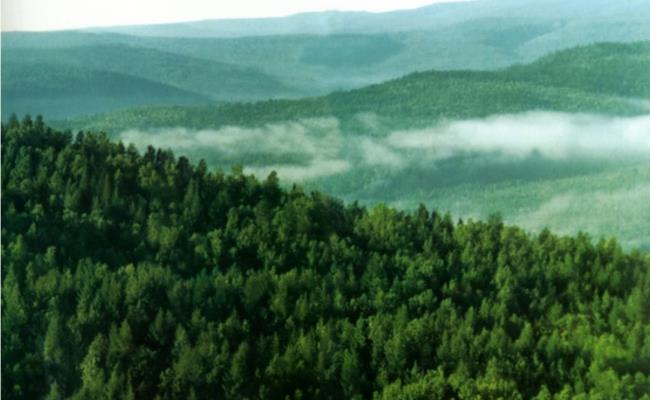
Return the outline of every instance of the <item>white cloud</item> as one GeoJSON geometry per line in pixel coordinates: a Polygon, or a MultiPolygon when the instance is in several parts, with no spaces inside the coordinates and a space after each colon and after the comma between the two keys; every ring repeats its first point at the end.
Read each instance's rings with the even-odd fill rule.
{"type": "Polygon", "coordinates": [[[532,112],[513,115],[502,115],[481,119],[451,122],[425,129],[394,132],[388,137],[387,142],[393,148],[427,153],[434,158],[447,158],[455,154],[476,152],[501,154],[516,157],[525,157],[534,152],[553,159],[560,159],[576,155],[607,157],[630,154],[650,154],[650,116],[644,116],[628,118],[612,118],[601,116],[545,112],[532,112]]]}
{"type": "Polygon", "coordinates": [[[215,130],[192,130],[184,128],[174,128],[151,131],[127,130],[120,135],[121,140],[143,148],[152,143],[159,147],[172,149],[177,153],[209,158],[223,168],[233,164],[241,164],[260,177],[275,169],[284,181],[299,181],[344,173],[353,168],[384,168],[394,171],[409,167],[424,168],[435,168],[437,162],[461,155],[489,155],[489,162],[520,160],[535,154],[549,159],[560,160],[575,157],[614,159],[634,157],[650,157],[650,116],[623,118],[610,118],[599,116],[541,112],[503,115],[482,119],[448,122],[425,129],[396,131],[385,137],[374,136],[372,130],[361,134],[343,133],[337,118],[318,118],[273,124],[255,128],[230,126],[215,130]]]}

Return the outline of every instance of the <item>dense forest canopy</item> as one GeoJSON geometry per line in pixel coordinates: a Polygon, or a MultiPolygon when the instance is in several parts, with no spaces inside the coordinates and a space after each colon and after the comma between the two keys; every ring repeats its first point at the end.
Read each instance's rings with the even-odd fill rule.
{"type": "MultiPolygon", "coordinates": [[[[244,172],[264,176],[275,169],[284,183],[299,182],[306,188],[370,206],[381,201],[402,209],[415,209],[420,204],[457,217],[483,219],[499,211],[506,222],[537,233],[547,225],[556,233],[571,234],[586,230],[595,237],[615,236],[624,249],[650,250],[650,208],[646,205],[650,190],[650,147],[644,138],[649,126],[650,84],[650,42],[591,44],[551,53],[531,63],[496,70],[425,71],[367,87],[309,98],[214,104],[209,106],[144,107],[51,123],[61,129],[105,130],[111,139],[132,143],[142,152],[152,142],[196,162],[203,158],[209,168],[229,169],[231,165],[242,165],[244,172]]],[[[157,52],[143,52],[151,62],[142,62],[144,70],[159,62],[157,52]]],[[[112,63],[115,68],[126,68],[126,62],[112,63]]],[[[190,59],[193,70],[202,70],[190,59]]]]}
{"type": "Polygon", "coordinates": [[[650,399],[650,260],[647,254],[623,252],[613,238],[595,243],[585,234],[562,238],[546,230],[534,236],[495,217],[482,221],[458,221],[422,207],[410,213],[380,205],[371,209],[344,203],[321,193],[281,188],[275,173],[260,181],[236,168],[229,174],[209,170],[204,162],[194,163],[153,146],[141,153],[134,147],[111,141],[104,134],[59,132],[46,127],[41,118],[10,119],[2,128],[2,395],[6,398],[132,398],[240,398],[513,399],[650,399]]]}

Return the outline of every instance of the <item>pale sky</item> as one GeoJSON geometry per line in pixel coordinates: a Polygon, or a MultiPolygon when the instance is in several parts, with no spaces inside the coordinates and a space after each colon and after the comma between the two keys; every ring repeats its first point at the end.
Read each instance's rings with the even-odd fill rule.
{"type": "Polygon", "coordinates": [[[2,30],[52,30],[121,25],[163,23],[221,18],[241,18],[283,16],[300,12],[330,10],[363,10],[377,12],[399,9],[406,9],[449,0],[2,0],[2,30]]]}

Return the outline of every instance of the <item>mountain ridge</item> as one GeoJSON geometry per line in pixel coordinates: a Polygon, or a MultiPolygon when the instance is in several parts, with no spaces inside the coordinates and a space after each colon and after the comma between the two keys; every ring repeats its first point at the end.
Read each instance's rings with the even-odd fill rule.
{"type": "Polygon", "coordinates": [[[301,118],[334,116],[353,125],[356,114],[372,111],[381,117],[393,118],[395,124],[388,123],[391,128],[430,123],[441,118],[470,118],[490,115],[543,109],[556,111],[599,112],[625,115],[646,113],[647,109],[641,105],[636,106],[625,98],[650,98],[650,74],[644,72],[650,69],[650,41],[629,44],[616,44],[608,43],[579,47],[554,53],[529,64],[511,67],[496,71],[433,71],[417,72],[404,77],[350,91],[335,92],[325,96],[290,100],[273,100],[250,103],[236,103],[194,108],[145,108],[117,113],[100,115],[70,122],[69,127],[101,129],[114,133],[123,128],[181,126],[200,128],[215,128],[226,125],[252,126],[301,118]],[[597,66],[608,65],[608,69],[585,71],[582,66],[587,62],[597,66]],[[617,86],[621,77],[625,77],[625,84],[621,87],[617,86]],[[553,73],[540,73],[554,66],[553,73]],[[584,74],[577,80],[572,74],[584,74]]]}
{"type": "MultiPolygon", "coordinates": [[[[400,77],[416,71],[429,70],[496,70],[520,63],[527,63],[554,51],[581,45],[612,41],[627,43],[650,39],[650,0],[628,0],[609,4],[603,1],[554,2],[528,1],[524,4],[508,0],[482,0],[468,3],[437,4],[427,8],[370,14],[371,22],[361,23],[344,12],[330,14],[320,21],[318,12],[310,15],[310,20],[293,29],[290,24],[279,24],[285,31],[277,32],[254,28],[254,21],[239,30],[240,34],[223,37],[216,35],[192,35],[179,28],[159,35],[130,35],[125,32],[61,31],[40,33],[2,32],[2,60],[40,64],[93,64],[93,68],[111,71],[120,66],[120,72],[190,91],[220,102],[258,101],[276,98],[293,98],[321,96],[331,92],[352,90],[400,77]],[[328,23],[332,18],[344,21],[328,23]],[[109,56],[106,48],[114,48],[109,56]],[[153,59],[166,61],[154,64],[153,59]]],[[[12,112],[41,112],[50,120],[77,117],[82,109],[67,112],[53,101],[42,101],[29,108],[31,98],[25,97],[20,102],[22,109],[15,109],[10,102],[5,102],[3,120],[12,112]]],[[[95,112],[128,108],[132,102],[116,103],[102,110],[102,103],[92,104],[91,98],[88,105],[95,112]]],[[[13,79],[22,79],[5,73],[2,80],[10,85],[13,79]]],[[[268,19],[270,26],[278,26],[278,20],[268,19]]],[[[194,99],[188,98],[177,104],[193,103],[194,99]]],[[[55,78],[42,75],[43,80],[55,78]]]]}
{"type": "Polygon", "coordinates": [[[333,10],[298,13],[286,16],[266,18],[222,19],[210,19],[177,23],[141,25],[90,29],[89,32],[114,32],[152,36],[167,36],[172,35],[214,37],[241,37],[252,29],[257,29],[256,35],[362,33],[397,32],[407,30],[428,30],[446,26],[480,17],[523,17],[546,15],[549,9],[554,9],[553,19],[587,19],[621,17],[633,20],[647,20],[650,16],[650,0],[630,0],[613,3],[602,0],[592,1],[583,0],[568,2],[556,0],[550,2],[499,0],[475,1],[434,3],[413,9],[378,12],[333,10]],[[391,25],[385,25],[390,19],[391,25]]]}

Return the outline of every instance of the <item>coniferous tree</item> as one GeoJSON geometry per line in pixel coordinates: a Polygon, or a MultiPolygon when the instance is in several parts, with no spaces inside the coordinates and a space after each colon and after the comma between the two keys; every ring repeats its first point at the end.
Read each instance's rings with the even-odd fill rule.
{"type": "Polygon", "coordinates": [[[2,395],[6,398],[365,398],[390,399],[471,398],[644,398],[648,394],[650,347],[650,258],[641,252],[624,253],[613,239],[595,243],[585,235],[559,237],[546,230],[534,235],[504,224],[498,216],[485,221],[458,221],[421,207],[411,213],[380,206],[369,210],[356,204],[347,205],[321,194],[282,188],[275,173],[260,182],[236,168],[231,175],[209,171],[203,162],[194,168],[189,161],[149,147],[141,156],[133,147],[112,143],[103,135],[57,133],[44,126],[40,118],[11,119],[2,128],[2,395]]]}

